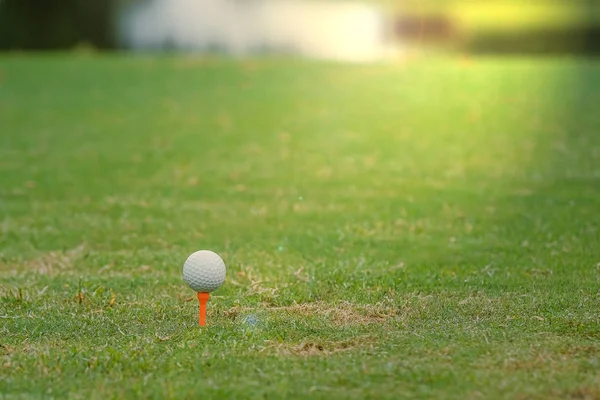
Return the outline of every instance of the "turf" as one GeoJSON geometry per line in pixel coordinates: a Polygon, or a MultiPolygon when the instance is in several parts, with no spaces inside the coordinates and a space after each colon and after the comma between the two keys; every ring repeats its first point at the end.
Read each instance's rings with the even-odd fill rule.
{"type": "Polygon", "coordinates": [[[600,398],[600,134],[600,63],[588,60],[504,58],[415,60],[397,64],[357,66],[278,59],[238,61],[211,58],[44,55],[10,55],[0,57],[0,399],[27,398],[487,398],[600,398]],[[210,297],[207,328],[197,327],[197,302],[180,277],[186,255],[203,247],[220,253],[228,265],[227,283],[210,297]]]}

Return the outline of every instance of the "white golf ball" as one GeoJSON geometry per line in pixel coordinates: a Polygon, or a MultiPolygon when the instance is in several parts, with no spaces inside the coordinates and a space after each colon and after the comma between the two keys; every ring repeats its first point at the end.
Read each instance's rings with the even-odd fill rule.
{"type": "Polygon", "coordinates": [[[226,266],[220,256],[213,252],[208,250],[200,250],[190,255],[185,262],[183,268],[183,278],[190,288],[198,292],[211,292],[221,286],[225,279],[226,273],[226,266]]]}

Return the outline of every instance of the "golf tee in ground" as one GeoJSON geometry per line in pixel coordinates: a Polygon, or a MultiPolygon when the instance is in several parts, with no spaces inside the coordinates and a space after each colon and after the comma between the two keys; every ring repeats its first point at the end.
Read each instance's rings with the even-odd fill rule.
{"type": "Polygon", "coordinates": [[[199,302],[199,325],[201,326],[205,326],[206,324],[206,309],[207,303],[209,299],[209,293],[207,292],[198,292],[197,295],[199,302]]]}

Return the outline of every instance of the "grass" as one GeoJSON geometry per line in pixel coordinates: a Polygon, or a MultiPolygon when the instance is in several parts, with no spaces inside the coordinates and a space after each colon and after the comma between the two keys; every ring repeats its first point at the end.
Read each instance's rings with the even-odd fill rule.
{"type": "Polygon", "coordinates": [[[600,397],[600,231],[600,115],[600,63],[565,59],[452,59],[418,60],[396,65],[353,66],[275,59],[243,61],[165,57],[14,55],[0,57],[0,398],[361,398],[562,398],[595,399],[600,397]],[[209,301],[208,328],[198,328],[196,299],[181,279],[181,266],[188,254],[204,247],[220,253],[228,265],[228,279],[209,301]]]}

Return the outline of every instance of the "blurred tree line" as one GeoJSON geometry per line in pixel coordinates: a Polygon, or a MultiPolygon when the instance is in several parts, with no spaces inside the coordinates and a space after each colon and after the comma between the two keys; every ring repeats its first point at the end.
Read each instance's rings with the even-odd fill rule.
{"type": "MultiPolygon", "coordinates": [[[[394,6],[388,9],[395,17],[394,33],[402,40],[421,45],[431,44],[462,52],[475,53],[563,53],[600,54],[600,0],[405,0],[401,2],[394,1],[394,6]]],[[[115,22],[119,5],[131,0],[0,0],[0,49],[39,50],[71,48],[83,44],[102,49],[116,49],[115,22]]],[[[383,2],[391,0],[364,0],[374,2],[383,2]]],[[[140,2],[149,0],[134,0],[140,2]]]]}
{"type": "Polygon", "coordinates": [[[439,47],[468,53],[523,54],[600,54],[600,0],[428,0],[424,1],[404,0],[395,10],[399,16],[396,20],[395,31],[406,42],[421,46],[439,47]]]}
{"type": "Polygon", "coordinates": [[[0,0],[0,49],[40,50],[69,48],[84,43],[99,48],[108,49],[114,47],[115,43],[113,24],[115,2],[111,0],[0,0]]]}

